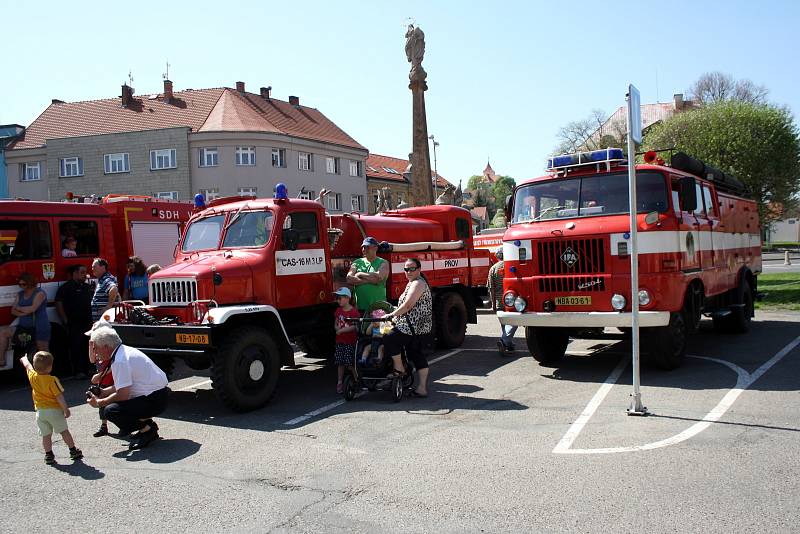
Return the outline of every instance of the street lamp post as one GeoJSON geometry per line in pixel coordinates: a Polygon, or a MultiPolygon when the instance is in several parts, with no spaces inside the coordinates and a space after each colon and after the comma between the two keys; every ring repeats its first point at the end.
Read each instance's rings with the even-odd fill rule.
{"type": "Polygon", "coordinates": [[[428,137],[433,143],[434,165],[434,178],[433,182],[434,188],[434,201],[438,194],[438,176],[437,163],[436,148],[440,145],[435,139],[433,133],[428,137]]]}

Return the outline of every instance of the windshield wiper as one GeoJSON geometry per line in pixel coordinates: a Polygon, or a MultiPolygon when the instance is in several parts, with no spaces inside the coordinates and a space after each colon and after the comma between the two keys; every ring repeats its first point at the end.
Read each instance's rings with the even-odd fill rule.
{"type": "Polygon", "coordinates": [[[541,211],[539,215],[531,219],[529,219],[518,221],[514,224],[521,224],[525,223],[536,222],[540,220],[544,215],[552,211],[560,209],[565,209],[567,206],[551,206],[541,211]]]}
{"type": "Polygon", "coordinates": [[[222,230],[223,233],[237,220],[244,208],[245,208],[249,207],[249,203],[245,203],[247,204],[242,205],[232,217],[222,230]]]}

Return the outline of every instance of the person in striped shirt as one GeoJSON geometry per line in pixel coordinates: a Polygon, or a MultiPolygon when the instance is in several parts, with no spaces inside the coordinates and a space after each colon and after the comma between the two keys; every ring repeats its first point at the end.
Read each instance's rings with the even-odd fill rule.
{"type": "Polygon", "coordinates": [[[93,274],[97,279],[97,283],[94,294],[91,301],[92,317],[93,322],[100,320],[104,312],[110,308],[117,299],[119,295],[117,278],[108,271],[108,263],[105,259],[97,258],[92,262],[92,270],[93,274]]]}

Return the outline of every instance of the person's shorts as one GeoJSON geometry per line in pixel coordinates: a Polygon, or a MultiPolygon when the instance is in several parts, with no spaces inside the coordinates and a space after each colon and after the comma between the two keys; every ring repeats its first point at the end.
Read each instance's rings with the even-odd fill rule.
{"type": "Polygon", "coordinates": [[[39,435],[43,437],[55,433],[59,434],[67,430],[68,426],[62,409],[58,408],[43,408],[37,410],[36,420],[39,431],[39,435]]]}

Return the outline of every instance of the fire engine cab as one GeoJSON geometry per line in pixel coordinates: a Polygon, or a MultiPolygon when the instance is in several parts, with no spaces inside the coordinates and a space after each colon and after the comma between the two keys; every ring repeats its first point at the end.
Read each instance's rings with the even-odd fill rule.
{"type": "Polygon", "coordinates": [[[684,359],[687,335],[697,330],[702,316],[711,316],[716,329],[729,332],[745,332],[754,313],[753,301],[757,291],[757,277],[762,268],[759,220],[755,202],[743,197],[744,187],[739,180],[680,152],[674,154],[668,167],[653,152],[645,155],[646,164],[636,165],[639,280],[639,295],[630,295],[630,248],[627,163],[620,148],[553,157],[547,166],[550,174],[518,184],[506,208],[510,225],[504,236],[504,310],[497,313],[501,324],[525,327],[527,345],[535,360],[552,365],[563,357],[570,337],[601,337],[604,327],[617,327],[629,335],[631,298],[638,298],[644,357],[664,370],[678,367],[684,359]]]}
{"type": "Polygon", "coordinates": [[[322,205],[313,201],[287,198],[283,184],[277,184],[275,199],[231,198],[213,200],[190,220],[180,242],[175,263],[152,276],[149,281],[150,304],[122,303],[108,316],[125,343],[140,349],[168,368],[173,357],[180,357],[193,369],[211,368],[212,385],[219,398],[233,410],[246,411],[265,405],[275,392],[281,367],[294,365],[293,342],[312,355],[328,356],[333,350],[333,291],[346,283],[350,262],[361,255],[361,241],[369,235],[383,242],[378,254],[389,262],[392,271],[387,282],[387,299],[397,300],[407,283],[402,267],[407,257],[419,257],[434,294],[434,320],[438,344],[450,348],[462,344],[467,323],[476,323],[476,305],[484,294],[489,262],[487,252],[473,249],[469,211],[451,206],[429,206],[392,211],[376,216],[326,213],[322,205]]]}
{"type": "MultiPolygon", "coordinates": [[[[162,200],[144,196],[108,195],[98,203],[33,201],[20,200],[0,201],[0,325],[12,324],[11,306],[19,290],[17,282],[22,272],[33,274],[48,297],[48,315],[53,325],[51,347],[58,363],[67,359],[61,357],[66,344],[66,332],[61,326],[53,303],[58,287],[68,279],[67,268],[78,263],[89,268],[94,258],[101,257],[109,261],[109,269],[122,284],[128,256],[139,255],[146,264],[170,264],[183,226],[192,213],[192,205],[185,202],[162,200]],[[63,256],[62,251],[67,236],[77,239],[76,255],[63,256]]],[[[0,360],[0,370],[10,369],[15,364],[12,351],[8,351],[0,360]]]]}

